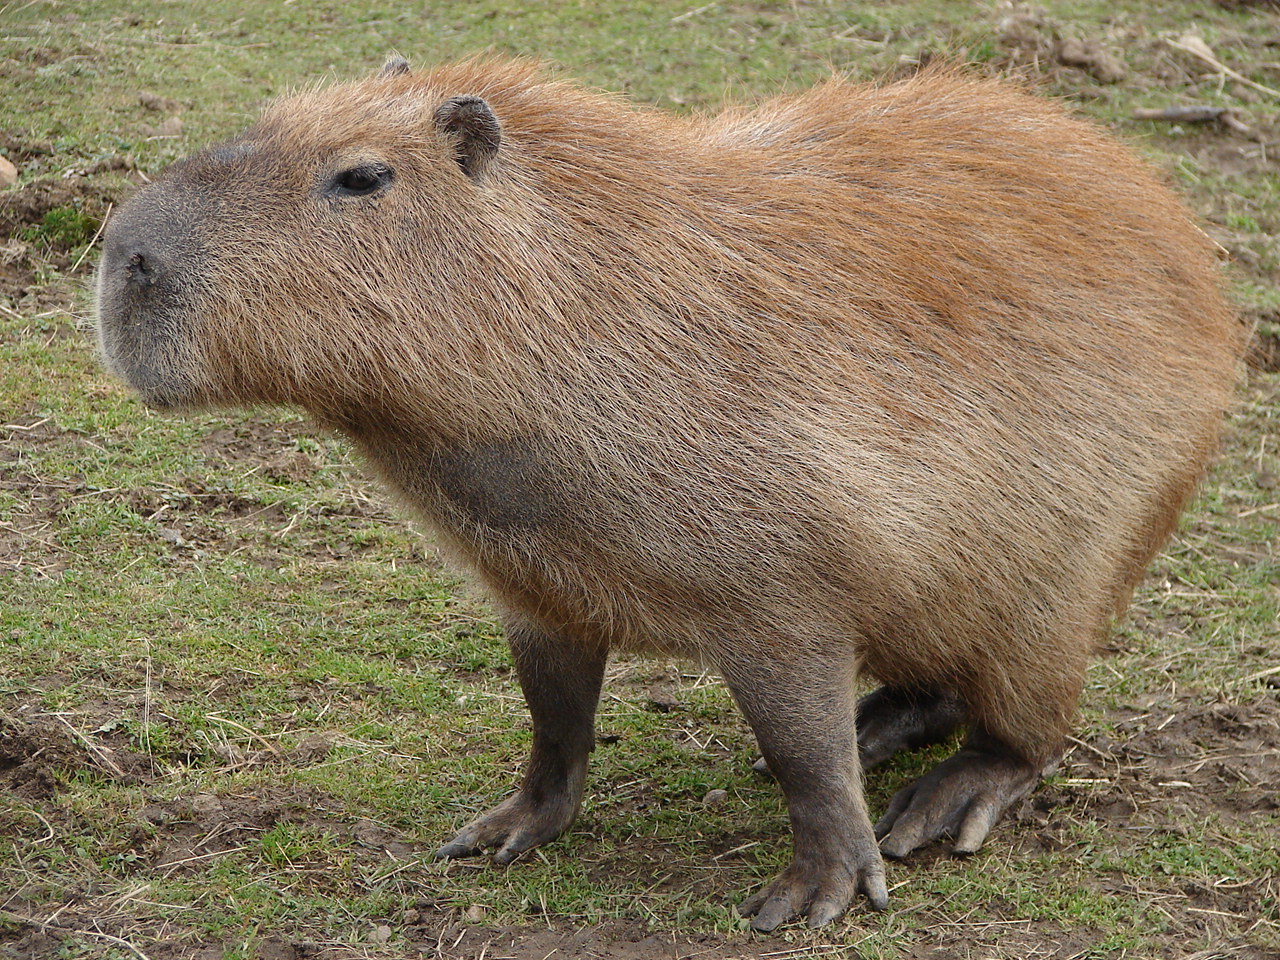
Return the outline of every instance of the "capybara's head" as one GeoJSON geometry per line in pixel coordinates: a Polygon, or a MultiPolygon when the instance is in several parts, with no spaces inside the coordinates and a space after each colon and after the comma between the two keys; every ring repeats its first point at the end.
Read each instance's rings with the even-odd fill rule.
{"type": "Polygon", "coordinates": [[[377,405],[379,391],[402,393],[402,385],[387,383],[389,369],[404,377],[420,376],[423,338],[448,334],[431,320],[466,310],[465,273],[452,264],[477,258],[470,239],[487,203],[481,198],[503,145],[500,121],[475,87],[484,87],[482,65],[472,64],[452,79],[474,89],[444,89],[395,58],[374,78],[312,91],[274,104],[248,132],[177,163],[127,202],[107,226],[96,294],[100,346],[109,366],[156,407],[191,407],[215,404],[289,403],[322,412],[377,405]]]}

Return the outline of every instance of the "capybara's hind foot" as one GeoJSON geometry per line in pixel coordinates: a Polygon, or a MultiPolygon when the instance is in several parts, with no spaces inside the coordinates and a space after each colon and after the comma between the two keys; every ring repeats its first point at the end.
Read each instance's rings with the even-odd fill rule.
{"type": "Polygon", "coordinates": [[[791,919],[805,917],[810,928],[821,927],[842,915],[860,890],[866,895],[871,906],[878,911],[884,909],[888,902],[884,863],[874,841],[869,836],[834,861],[817,855],[799,856],[772,882],[739,906],[739,914],[752,918],[751,927],[757,931],[768,932],[791,919]]]}
{"type": "Polygon", "coordinates": [[[914,850],[945,835],[955,837],[953,852],[958,855],[971,854],[979,849],[992,827],[1010,805],[1028,794],[1040,780],[1042,768],[997,747],[966,745],[953,756],[896,794],[875,829],[883,854],[895,859],[904,857],[914,850]]]}
{"type": "Polygon", "coordinates": [[[966,708],[955,693],[914,690],[885,686],[861,698],[857,707],[857,734],[860,760],[864,771],[883,762],[902,750],[917,749],[946,740],[966,719],[966,708]]]}
{"type": "Polygon", "coordinates": [[[546,799],[536,804],[525,791],[520,791],[465,827],[448,843],[436,852],[436,859],[451,859],[472,856],[494,848],[494,862],[507,865],[525,852],[555,839],[574,821],[578,805],[570,795],[564,795],[546,799]]]}
{"type": "MultiPolygon", "coordinates": [[[[940,692],[913,690],[884,686],[861,698],[857,706],[857,736],[860,762],[864,771],[882,763],[902,750],[921,748],[944,740],[963,724],[966,716],[965,706],[956,694],[946,691],[940,692]]],[[[759,758],[753,764],[753,770],[763,776],[772,776],[765,759],[759,758]]]]}

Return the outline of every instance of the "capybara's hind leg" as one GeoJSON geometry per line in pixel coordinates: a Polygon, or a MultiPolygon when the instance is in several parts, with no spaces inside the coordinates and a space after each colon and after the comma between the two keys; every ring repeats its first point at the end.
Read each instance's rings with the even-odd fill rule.
{"type": "Polygon", "coordinates": [[[917,749],[944,741],[962,725],[966,718],[966,708],[960,697],[951,691],[918,690],[885,686],[861,698],[857,706],[857,736],[860,760],[865,771],[883,762],[902,750],[917,749]]]}
{"type": "Polygon", "coordinates": [[[795,659],[771,650],[767,656],[743,657],[720,663],[725,679],[754,732],[766,760],[785,793],[794,839],[794,861],[779,877],[739,907],[741,914],[752,917],[752,928],[767,932],[792,918],[805,917],[812,928],[825,924],[842,915],[860,890],[877,910],[888,905],[884,866],[863,800],[855,736],[854,666],[795,659]]]}
{"type": "Polygon", "coordinates": [[[1012,804],[1032,791],[1046,769],[1053,766],[1061,752],[1040,763],[1028,761],[998,739],[980,730],[972,731],[961,750],[894,795],[887,810],[874,828],[883,853],[890,858],[902,858],[921,846],[947,835],[955,838],[953,852],[959,856],[976,852],[996,822],[1012,804]]]}
{"type": "MultiPolygon", "coordinates": [[[[917,749],[946,740],[965,722],[966,708],[960,697],[952,692],[884,686],[861,698],[857,705],[857,740],[860,762],[864,771],[882,763],[900,751],[917,749]]],[[[761,757],[752,766],[761,775],[773,775],[766,761],[761,757]]]]}
{"type": "MultiPolygon", "coordinates": [[[[963,856],[977,851],[1000,816],[1014,803],[1032,791],[1046,771],[1061,757],[1080,692],[1092,633],[1054,635],[1045,630],[1020,646],[1030,651],[1052,650],[1054,655],[1022,658],[1016,670],[1009,668],[1007,656],[991,658],[970,676],[965,694],[969,733],[960,751],[896,794],[875,829],[884,855],[900,859],[917,848],[947,835],[954,838],[953,852],[963,856]]],[[[1014,641],[1002,636],[990,645],[993,651],[1007,651],[1014,641]]]]}
{"type": "Polygon", "coordinates": [[[588,756],[594,744],[594,721],[608,649],[561,640],[527,624],[508,624],[507,636],[516,670],[533,722],[533,745],[522,783],[514,795],[461,830],[455,838],[437,851],[438,859],[471,856],[487,849],[496,849],[495,862],[508,864],[523,852],[553,840],[569,827],[577,815],[584,787],[588,756]]]}

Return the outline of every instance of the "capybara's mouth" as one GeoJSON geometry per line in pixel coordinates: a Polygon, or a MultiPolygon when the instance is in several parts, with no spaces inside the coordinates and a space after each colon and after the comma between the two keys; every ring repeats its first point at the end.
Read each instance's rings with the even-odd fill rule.
{"type": "Polygon", "coordinates": [[[190,382],[178,371],[175,356],[182,352],[174,339],[165,336],[147,335],[148,320],[117,311],[109,313],[100,309],[98,318],[99,352],[109,370],[129,387],[149,408],[159,411],[191,410],[200,406],[190,382]]]}

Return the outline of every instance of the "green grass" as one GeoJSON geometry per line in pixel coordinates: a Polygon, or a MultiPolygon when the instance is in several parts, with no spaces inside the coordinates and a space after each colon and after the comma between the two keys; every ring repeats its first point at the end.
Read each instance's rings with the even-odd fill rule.
{"type": "Polygon", "coordinates": [[[42,246],[47,249],[60,248],[82,251],[96,232],[100,222],[73,205],[65,205],[48,211],[39,223],[25,227],[16,233],[19,239],[42,246]]]}
{"type": "MultiPolygon", "coordinates": [[[[1265,38],[1280,34],[1280,15],[1249,5],[1048,2],[1027,46],[1008,40],[1004,5],[915,0],[898,3],[577,3],[261,4],[240,0],[146,3],[0,5],[0,133],[37,150],[19,159],[22,179],[91,186],[14,233],[36,280],[0,303],[0,723],[43,737],[49,784],[1,780],[0,856],[0,954],[38,929],[17,917],[53,923],[56,957],[158,957],[254,958],[276,941],[317,943],[336,957],[431,955],[437,931],[566,930],[600,923],[677,939],[687,954],[824,956],[855,947],[863,956],[1148,957],[1235,945],[1246,958],[1280,950],[1279,817],[1256,799],[1277,769],[1260,755],[1280,714],[1274,666],[1280,649],[1280,512],[1271,478],[1280,472],[1280,379],[1256,372],[1241,392],[1220,464],[1088,679],[1076,746],[1063,767],[969,860],[933,851],[889,867],[894,905],[878,916],[858,908],[829,930],[752,940],[731,906],[787,862],[787,818],[776,787],[749,772],[755,745],[720,683],[685,665],[623,660],[611,665],[584,811],[570,834],[511,868],[433,862],[431,852],[455,828],[511,790],[529,745],[529,726],[498,627],[484,599],[437,563],[428,543],[365,479],[344,445],[283,410],[178,418],[147,412],[98,366],[87,326],[87,267],[73,268],[124,184],[248,123],[266,99],[314,81],[370,73],[395,49],[421,64],[486,50],[548,58],[578,78],[675,111],[705,110],[810,82],[834,68],[876,78],[931,50],[1032,81],[1131,139],[1174,179],[1236,257],[1231,279],[1245,313],[1276,334],[1280,178],[1224,132],[1131,120],[1133,108],[1189,102],[1224,104],[1274,140],[1278,99],[1247,98],[1162,42],[1195,26],[1223,62],[1261,85],[1280,85],[1265,38]],[[1126,63],[1127,79],[1107,88],[1052,61],[1055,36],[1095,38],[1126,63]],[[653,710],[645,690],[656,680],[675,685],[678,709],[653,710]]],[[[948,753],[946,746],[896,760],[867,781],[872,809],[948,753]]]]}

